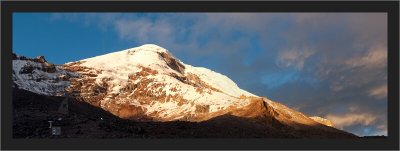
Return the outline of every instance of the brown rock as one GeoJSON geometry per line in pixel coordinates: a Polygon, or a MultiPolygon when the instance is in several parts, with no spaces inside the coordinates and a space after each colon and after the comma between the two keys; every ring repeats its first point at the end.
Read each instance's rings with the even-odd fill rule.
{"type": "Polygon", "coordinates": [[[45,63],[42,63],[43,72],[44,71],[49,73],[53,73],[57,71],[55,65],[51,63],[43,62],[45,63]]]}
{"type": "Polygon", "coordinates": [[[195,112],[198,113],[207,113],[209,110],[209,105],[196,105],[195,108],[196,106],[195,112]]]}
{"type": "Polygon", "coordinates": [[[178,72],[182,74],[184,73],[184,71],[185,67],[182,64],[169,54],[164,52],[159,52],[161,53],[158,53],[164,60],[167,64],[169,67],[178,72]]]}
{"type": "Polygon", "coordinates": [[[35,58],[35,61],[41,63],[43,63],[48,62],[46,61],[44,56],[39,56],[35,58]]]}
{"type": "Polygon", "coordinates": [[[31,65],[30,64],[26,64],[28,65],[23,66],[21,70],[20,69],[20,74],[31,74],[35,68],[31,65]]]}

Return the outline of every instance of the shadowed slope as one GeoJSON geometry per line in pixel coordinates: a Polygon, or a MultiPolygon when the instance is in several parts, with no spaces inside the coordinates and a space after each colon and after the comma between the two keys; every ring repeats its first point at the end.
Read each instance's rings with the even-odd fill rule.
{"type": "Polygon", "coordinates": [[[358,138],[351,134],[339,131],[334,133],[316,129],[312,127],[296,130],[279,122],[264,112],[257,112],[263,110],[269,110],[263,106],[258,106],[259,102],[254,103],[254,107],[261,109],[251,113],[244,110],[238,110],[212,118],[208,120],[200,122],[175,121],[169,122],[138,122],[119,118],[100,108],[91,105],[85,102],[69,99],[69,113],[66,115],[58,113],[57,110],[65,97],[52,97],[36,94],[25,90],[13,89],[13,102],[14,110],[13,115],[14,119],[13,126],[13,137],[16,138],[115,138],[358,138]],[[48,120],[53,120],[55,126],[60,126],[63,133],[59,136],[52,136],[50,132],[48,120]],[[245,115],[248,117],[238,117],[238,115],[245,115]],[[56,120],[61,117],[61,121],[56,120]]]}

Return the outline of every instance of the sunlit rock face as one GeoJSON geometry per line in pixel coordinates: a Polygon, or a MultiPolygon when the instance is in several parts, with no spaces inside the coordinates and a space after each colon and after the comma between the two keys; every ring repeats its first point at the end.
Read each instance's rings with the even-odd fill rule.
{"type": "Polygon", "coordinates": [[[314,117],[310,117],[310,118],[319,123],[323,124],[327,126],[334,127],[333,123],[329,120],[327,119],[316,116],[312,116],[314,117]]]}

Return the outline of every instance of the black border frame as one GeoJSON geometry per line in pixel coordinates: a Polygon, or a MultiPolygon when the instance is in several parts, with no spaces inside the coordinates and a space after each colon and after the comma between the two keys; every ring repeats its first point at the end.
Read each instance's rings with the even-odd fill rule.
{"type": "Polygon", "coordinates": [[[399,1],[283,1],[169,1],[100,1],[96,2],[92,1],[43,1],[39,2],[27,1],[1,1],[1,8],[1,90],[1,149],[10,149],[14,150],[19,149],[25,150],[29,149],[52,150],[90,149],[103,150],[128,149],[138,149],[142,150],[147,149],[172,149],[176,150],[189,149],[195,150],[214,149],[244,150],[255,149],[274,149],[278,150],[289,149],[301,149],[312,150],[321,149],[336,150],[340,149],[377,150],[399,150],[399,144],[399,27],[399,1]],[[15,12],[382,12],[387,13],[388,19],[388,137],[385,139],[361,139],[357,140],[335,139],[12,139],[12,123],[11,82],[12,34],[12,13],[15,12]]]}

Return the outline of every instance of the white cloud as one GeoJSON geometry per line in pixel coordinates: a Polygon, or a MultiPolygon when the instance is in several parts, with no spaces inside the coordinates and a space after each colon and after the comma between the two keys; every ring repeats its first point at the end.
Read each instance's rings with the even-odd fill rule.
{"type": "Polygon", "coordinates": [[[279,52],[278,59],[278,63],[280,66],[287,67],[294,67],[299,70],[302,70],[307,59],[311,57],[315,52],[314,50],[309,48],[310,47],[304,47],[301,49],[292,48],[290,49],[286,49],[279,52]]]}
{"type": "Polygon", "coordinates": [[[371,114],[365,113],[347,113],[349,114],[341,115],[335,115],[329,114],[324,118],[328,119],[333,122],[336,127],[342,129],[346,127],[347,127],[359,124],[366,126],[368,126],[374,124],[377,119],[377,117],[371,114]]]}
{"type": "Polygon", "coordinates": [[[346,64],[347,65],[351,67],[361,67],[366,69],[370,69],[383,68],[387,66],[387,48],[383,45],[381,43],[370,48],[367,54],[360,56],[354,57],[350,59],[345,62],[346,64]]]}
{"type": "Polygon", "coordinates": [[[123,13],[51,13],[50,16],[50,20],[53,21],[57,21],[64,20],[72,22],[80,23],[85,26],[88,27],[94,26],[97,27],[103,31],[106,31],[110,26],[112,27],[114,22],[119,19],[123,17],[123,13]]]}
{"type": "Polygon", "coordinates": [[[160,20],[153,22],[151,20],[145,19],[138,19],[136,20],[119,20],[115,22],[115,28],[120,38],[128,40],[136,40],[142,42],[147,42],[151,41],[158,42],[161,40],[166,40],[171,39],[172,35],[174,29],[172,27],[169,23],[162,20],[160,20]]]}
{"type": "Polygon", "coordinates": [[[382,99],[387,97],[388,90],[387,88],[387,84],[383,84],[383,85],[378,86],[371,89],[370,88],[369,95],[370,96],[372,96],[378,99],[382,99]]]}

